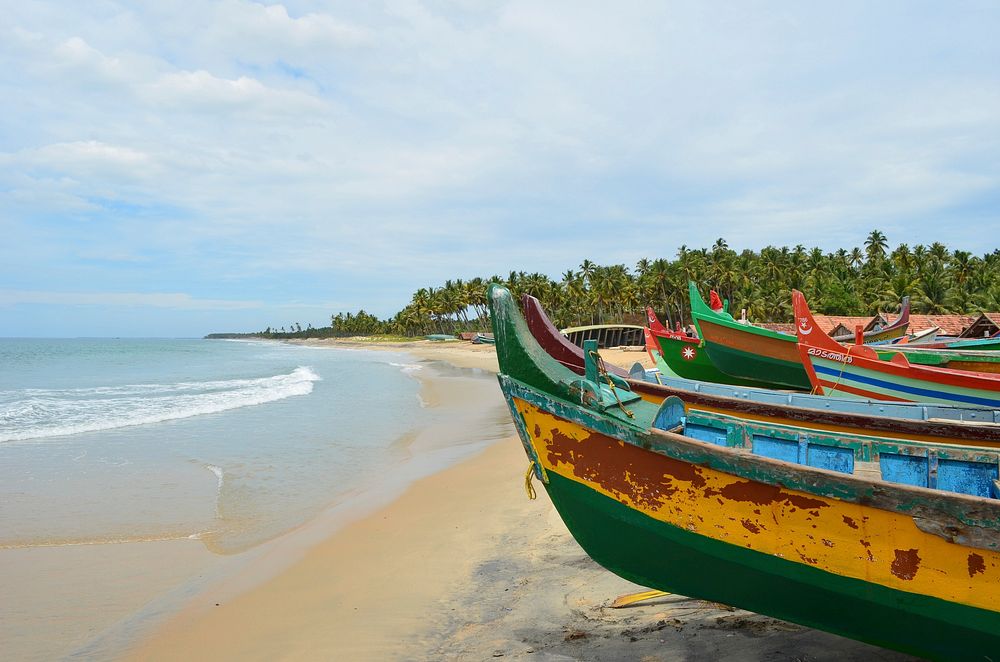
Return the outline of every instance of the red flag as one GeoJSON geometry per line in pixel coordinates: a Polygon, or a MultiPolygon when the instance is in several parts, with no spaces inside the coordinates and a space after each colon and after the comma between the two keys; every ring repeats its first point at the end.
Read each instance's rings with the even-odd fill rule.
{"type": "Polygon", "coordinates": [[[723,303],[716,291],[712,290],[710,292],[710,306],[712,310],[716,311],[720,311],[724,308],[723,303]]]}

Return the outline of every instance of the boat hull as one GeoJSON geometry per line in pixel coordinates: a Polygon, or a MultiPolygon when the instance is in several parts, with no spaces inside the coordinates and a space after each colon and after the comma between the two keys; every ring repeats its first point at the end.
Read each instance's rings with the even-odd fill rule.
{"type": "Polygon", "coordinates": [[[700,342],[692,342],[676,338],[666,337],[653,333],[654,337],[659,347],[662,358],[672,372],[683,378],[714,383],[753,386],[758,386],[761,382],[731,376],[719,370],[709,357],[705,349],[700,342]]]}
{"type": "Polygon", "coordinates": [[[593,559],[609,570],[640,585],[728,604],[905,652],[937,659],[980,659],[986,652],[1000,650],[1000,614],[985,607],[996,593],[1000,559],[994,550],[970,550],[918,529],[910,516],[809,494],[719,472],[705,466],[641,448],[599,431],[599,421],[589,425],[552,413],[528,391],[508,388],[509,403],[530,457],[539,463],[550,497],[573,536],[593,559]],[[971,572],[973,555],[988,569],[971,572]],[[956,583],[940,579],[946,573],[964,578],[956,583]]]}
{"type": "Polygon", "coordinates": [[[825,358],[814,347],[802,347],[802,353],[818,352],[808,356],[814,373],[818,391],[826,395],[904,402],[936,403],[958,406],[995,409],[1000,408],[1000,384],[995,385],[995,391],[964,384],[968,381],[961,372],[939,369],[938,380],[933,382],[923,378],[906,376],[911,371],[887,362],[870,360],[860,357],[848,357],[849,361],[825,358]]]}
{"type": "Polygon", "coordinates": [[[550,498],[575,539],[591,558],[608,570],[639,585],[727,604],[740,604],[742,608],[904,652],[941,659],[981,659],[981,651],[995,651],[1000,642],[993,633],[998,626],[995,616],[985,617],[975,610],[956,608],[940,601],[889,589],[874,590],[864,582],[831,578],[826,573],[754,552],[719,543],[677,527],[657,522],[571,479],[553,474],[546,488],[550,498]],[[952,621],[945,635],[941,619],[952,621]]]}
{"type": "Polygon", "coordinates": [[[810,382],[799,356],[794,336],[783,337],[776,333],[772,335],[757,334],[748,329],[736,328],[739,324],[725,325],[704,317],[696,317],[700,333],[709,357],[714,366],[729,376],[749,380],[773,388],[792,388],[800,390],[810,390],[810,382]]]}
{"type": "Polygon", "coordinates": [[[889,360],[896,354],[902,352],[911,364],[933,367],[938,367],[975,372],[1000,374],[1000,353],[988,352],[975,352],[935,349],[912,348],[906,345],[889,349],[875,348],[880,360],[889,360]]]}

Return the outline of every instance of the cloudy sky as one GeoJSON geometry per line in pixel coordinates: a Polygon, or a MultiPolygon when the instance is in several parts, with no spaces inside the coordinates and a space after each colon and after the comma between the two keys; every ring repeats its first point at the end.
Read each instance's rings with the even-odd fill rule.
{"type": "Polygon", "coordinates": [[[327,324],[331,313],[363,308],[384,316],[397,312],[417,287],[518,269],[557,275],[587,258],[603,264],[673,256],[681,244],[700,248],[723,236],[736,249],[801,243],[830,250],[860,245],[869,230],[880,227],[892,244],[938,242],[982,254],[1000,245],[1000,5],[994,2],[592,2],[547,0],[257,3],[245,1],[32,2],[3,2],[0,34],[0,336],[186,336],[300,323],[327,324]]]}

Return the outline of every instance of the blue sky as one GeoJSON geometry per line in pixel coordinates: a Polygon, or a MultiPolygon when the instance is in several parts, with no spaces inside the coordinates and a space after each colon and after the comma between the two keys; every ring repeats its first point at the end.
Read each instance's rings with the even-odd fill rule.
{"type": "Polygon", "coordinates": [[[522,270],[557,275],[587,258],[603,264],[675,256],[678,246],[709,246],[721,236],[736,250],[775,244],[851,248],[877,227],[895,244],[940,242],[980,254],[998,248],[1000,230],[1000,6],[992,2],[783,3],[511,1],[208,3],[162,0],[155,2],[6,2],[0,45],[0,336],[187,336],[301,323],[323,326],[334,312],[363,308],[386,317],[403,307],[415,289],[452,279],[522,270]]]}

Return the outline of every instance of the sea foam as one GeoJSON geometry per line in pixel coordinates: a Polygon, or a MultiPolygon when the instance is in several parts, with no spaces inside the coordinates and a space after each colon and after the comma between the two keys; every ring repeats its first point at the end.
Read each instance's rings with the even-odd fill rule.
{"type": "Polygon", "coordinates": [[[322,378],[309,367],[301,366],[289,373],[259,378],[161,384],[139,384],[71,389],[22,389],[15,391],[0,391],[0,442],[25,440],[99,431],[187,418],[267,403],[312,392],[314,383],[322,378]]]}

